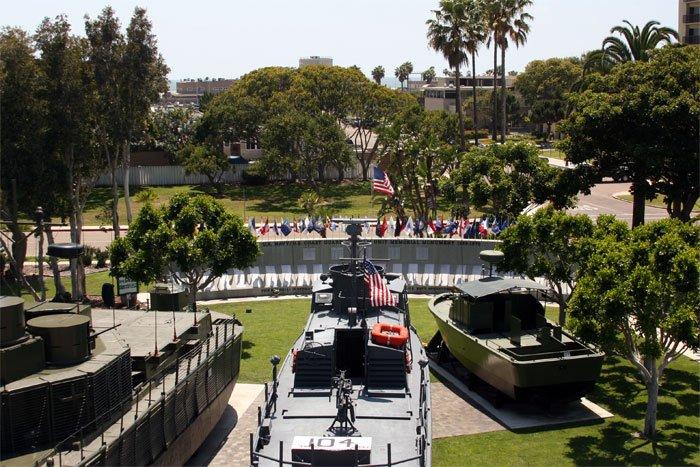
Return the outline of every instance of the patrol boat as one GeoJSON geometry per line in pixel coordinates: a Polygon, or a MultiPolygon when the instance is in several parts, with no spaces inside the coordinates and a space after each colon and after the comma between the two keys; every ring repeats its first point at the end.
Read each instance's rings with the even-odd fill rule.
{"type": "MultiPolygon", "coordinates": [[[[0,296],[0,463],[4,466],[49,465],[70,466],[125,465],[182,465],[188,460],[217,422],[227,405],[239,373],[243,327],[228,315],[180,312],[176,307],[158,311],[92,309],[89,304],[45,302],[26,308],[21,297],[0,296]]],[[[160,297],[152,292],[152,303],[168,301],[160,297]]]]}
{"type": "Polygon", "coordinates": [[[438,295],[429,302],[429,308],[437,323],[439,330],[427,348],[444,357],[447,350],[471,373],[512,399],[551,403],[556,402],[568,402],[579,399],[592,389],[600,373],[604,354],[596,349],[581,342],[561,327],[545,318],[545,309],[535,295],[547,291],[546,287],[528,279],[501,277],[493,274],[493,266],[504,258],[501,251],[485,250],[480,253],[481,259],[489,263],[489,276],[457,285],[454,292],[438,295]]]}
{"type": "Polygon", "coordinates": [[[415,329],[411,324],[405,282],[401,275],[385,273],[381,266],[374,266],[366,257],[365,249],[370,243],[359,238],[365,219],[335,219],[345,225],[350,240],[343,242],[350,254],[343,264],[334,265],[313,284],[311,310],[306,326],[278,369],[281,359],[275,355],[271,358],[273,381],[265,386],[265,404],[258,408],[258,429],[250,435],[250,465],[371,465],[375,466],[399,464],[410,466],[431,465],[431,416],[428,360],[415,329]]]}

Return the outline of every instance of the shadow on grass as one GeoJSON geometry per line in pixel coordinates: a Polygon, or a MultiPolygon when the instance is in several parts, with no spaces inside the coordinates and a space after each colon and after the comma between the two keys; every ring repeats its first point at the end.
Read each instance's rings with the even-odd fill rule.
{"type": "Polygon", "coordinates": [[[691,465],[698,452],[698,440],[700,436],[700,427],[678,422],[685,419],[696,420],[700,403],[698,396],[698,376],[692,372],[675,369],[667,369],[660,391],[658,406],[659,417],[657,421],[658,437],[653,443],[634,434],[642,430],[646,411],[646,392],[644,386],[637,379],[635,370],[621,359],[610,358],[609,364],[599,380],[596,390],[590,398],[596,402],[605,404],[609,410],[621,418],[608,422],[596,436],[581,436],[570,438],[568,456],[578,465],[605,465],[622,464],[645,465],[657,464],[670,465],[691,465]]]}
{"type": "Polygon", "coordinates": [[[252,354],[247,351],[256,345],[252,342],[244,339],[242,343],[241,359],[247,359],[251,358],[252,354]]]}

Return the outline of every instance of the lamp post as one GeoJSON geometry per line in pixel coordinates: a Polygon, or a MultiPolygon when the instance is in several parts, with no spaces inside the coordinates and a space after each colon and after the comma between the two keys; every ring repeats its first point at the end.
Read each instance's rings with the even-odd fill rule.
{"type": "MultiPolygon", "coordinates": [[[[227,158],[229,163],[232,167],[240,166],[244,166],[249,164],[248,160],[239,155],[232,155],[227,158]]],[[[245,220],[246,203],[247,199],[246,192],[246,188],[244,184],[242,184],[243,190],[243,219],[245,220]]]]}

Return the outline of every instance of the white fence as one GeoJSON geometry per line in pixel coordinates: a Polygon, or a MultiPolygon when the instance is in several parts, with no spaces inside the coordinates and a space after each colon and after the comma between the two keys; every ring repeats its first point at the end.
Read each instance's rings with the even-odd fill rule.
{"type": "MultiPolygon", "coordinates": [[[[183,167],[178,165],[168,166],[139,166],[131,167],[129,177],[131,186],[189,185],[210,184],[209,179],[204,175],[198,174],[186,175],[183,167]]],[[[243,166],[235,166],[224,174],[222,180],[227,183],[234,183],[242,181],[243,166]]],[[[360,164],[356,163],[344,171],[345,178],[358,179],[362,177],[362,172],[360,164]]],[[[97,186],[111,186],[110,173],[105,173],[97,181],[97,186]]],[[[330,167],[325,169],[325,179],[330,180],[337,178],[339,172],[334,168],[330,167]]],[[[121,187],[124,177],[124,170],[120,167],[116,174],[117,182],[121,187]]],[[[286,179],[292,179],[291,175],[287,175],[286,179]]],[[[312,173],[317,176],[315,169],[312,173]]]]}

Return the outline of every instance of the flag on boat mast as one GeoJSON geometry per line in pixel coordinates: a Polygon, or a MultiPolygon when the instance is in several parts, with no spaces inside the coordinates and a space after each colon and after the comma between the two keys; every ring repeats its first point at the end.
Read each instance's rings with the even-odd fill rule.
{"type": "Polygon", "coordinates": [[[370,304],[375,307],[380,306],[396,306],[396,302],[392,294],[384,280],[371,262],[365,259],[363,263],[364,271],[364,278],[368,288],[368,293],[370,300],[370,304]]]}

